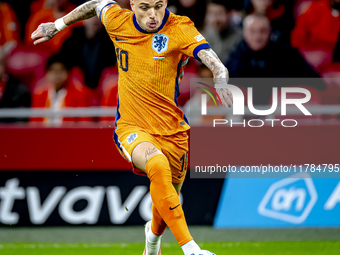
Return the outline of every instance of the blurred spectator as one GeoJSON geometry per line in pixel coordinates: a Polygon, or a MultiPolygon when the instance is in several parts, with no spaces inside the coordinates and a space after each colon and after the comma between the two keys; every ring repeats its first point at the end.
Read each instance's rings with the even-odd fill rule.
{"type": "Polygon", "coordinates": [[[333,50],[335,45],[338,40],[338,36],[340,29],[340,0],[320,0],[318,1],[313,1],[308,10],[303,14],[298,17],[295,28],[292,32],[292,38],[291,42],[293,47],[299,48],[310,49],[320,49],[333,50]]]}
{"type": "Polygon", "coordinates": [[[333,61],[334,62],[340,62],[340,33],[339,31],[338,40],[334,48],[333,61]]]}
{"type": "MultiPolygon", "coordinates": [[[[52,5],[53,9],[43,9],[31,15],[26,26],[25,37],[25,43],[32,46],[33,42],[31,38],[31,34],[36,30],[41,23],[53,22],[57,19],[60,18],[73,10],[76,6],[69,3],[69,0],[53,0],[52,5]]],[[[63,42],[72,34],[72,27],[75,26],[81,26],[83,22],[78,22],[70,26],[71,28],[65,29],[60,32],[51,40],[42,44],[35,46],[39,48],[43,47],[49,49],[51,55],[55,54],[59,51],[62,46],[63,42]]]]}
{"type": "MultiPolygon", "coordinates": [[[[6,58],[3,50],[0,47],[0,109],[7,108],[30,107],[31,103],[31,96],[27,86],[17,80],[12,76],[7,73],[6,68],[6,58]]],[[[27,121],[27,119],[19,118],[0,118],[0,122],[5,122],[9,123],[10,122],[27,121]]]]}
{"type": "Polygon", "coordinates": [[[60,52],[60,53],[68,62],[72,66],[79,66],[83,71],[85,79],[85,85],[91,88],[95,88],[98,86],[102,71],[107,67],[114,66],[116,62],[114,46],[108,35],[100,21],[97,17],[93,17],[84,21],[84,27],[75,28],[72,36],[66,40],[60,52]]]}
{"type": "MultiPolygon", "coordinates": [[[[46,75],[46,82],[37,87],[34,91],[32,107],[38,107],[49,108],[55,111],[59,110],[65,107],[86,107],[91,106],[90,93],[88,89],[76,79],[71,79],[70,67],[67,62],[57,55],[54,55],[47,60],[46,67],[47,72],[46,75]]],[[[67,121],[90,120],[87,118],[67,118],[55,117],[53,118],[32,118],[31,121],[42,121],[46,124],[61,125],[63,121],[67,121]]]]}
{"type": "Polygon", "coordinates": [[[20,1],[16,0],[0,0],[1,2],[5,2],[9,4],[14,11],[16,15],[18,21],[19,27],[19,34],[20,40],[21,42],[24,38],[25,26],[30,15],[30,5],[32,0],[24,0],[20,1]]]}
{"type": "Polygon", "coordinates": [[[207,0],[173,0],[169,5],[169,10],[175,14],[189,17],[195,24],[196,28],[201,31],[203,28],[204,22],[204,18],[206,14],[207,0]]]}
{"type": "Polygon", "coordinates": [[[31,3],[30,8],[30,12],[33,14],[38,12],[42,10],[43,9],[53,9],[54,0],[35,0],[31,3]]]}
{"type": "Polygon", "coordinates": [[[214,50],[223,62],[227,61],[230,53],[234,48],[236,44],[240,42],[242,38],[242,29],[236,25],[232,25],[231,21],[232,15],[232,7],[230,1],[220,0],[213,0],[208,3],[207,10],[206,21],[206,25],[203,34],[214,50]]]}
{"type": "Polygon", "coordinates": [[[226,65],[229,70],[231,77],[319,77],[308,64],[304,60],[298,52],[290,47],[271,42],[269,39],[271,30],[270,21],[264,16],[256,14],[248,16],[244,21],[244,29],[243,33],[244,39],[238,45],[236,50],[232,52],[229,60],[226,65]]]}
{"type": "MultiPolygon", "coordinates": [[[[244,21],[244,39],[240,42],[235,51],[231,53],[229,60],[226,64],[230,74],[230,77],[247,78],[245,77],[256,78],[297,78],[308,78],[319,77],[317,73],[310,67],[302,57],[297,50],[287,46],[271,42],[269,39],[271,29],[269,20],[264,16],[257,14],[251,14],[244,21]]],[[[317,89],[325,89],[325,84],[316,82],[314,85],[317,89]]],[[[266,102],[257,102],[259,104],[266,102]]],[[[263,100],[266,101],[268,98],[263,100]]]]}
{"type": "Polygon", "coordinates": [[[287,0],[283,1],[277,0],[245,0],[245,9],[247,14],[258,14],[265,15],[269,19],[272,28],[270,40],[274,42],[279,42],[285,44],[290,45],[290,35],[295,23],[293,15],[293,10],[294,0],[287,0]]]}
{"type": "Polygon", "coordinates": [[[10,4],[16,13],[19,21],[20,23],[21,31],[20,39],[23,40],[25,39],[25,27],[30,16],[38,12],[43,9],[49,8],[51,9],[52,8],[52,4],[55,0],[24,0],[20,1],[16,0],[4,0],[10,4]]]}
{"type": "Polygon", "coordinates": [[[45,73],[45,65],[46,61],[50,55],[50,52],[45,48],[40,48],[33,45],[27,45],[21,44],[14,49],[8,57],[8,72],[10,73],[24,83],[29,86],[30,90],[34,87],[37,81],[44,77],[45,73]]]}
{"type": "Polygon", "coordinates": [[[8,55],[17,45],[19,41],[19,27],[16,15],[10,5],[6,3],[0,2],[0,47],[3,47],[4,53],[4,54],[8,55]]]}
{"type": "Polygon", "coordinates": [[[292,32],[291,42],[292,46],[298,48],[302,53],[308,62],[318,70],[321,66],[331,62],[334,48],[338,40],[338,36],[340,31],[340,0],[321,0],[317,1],[313,1],[307,11],[299,16],[297,19],[295,28],[292,32]]]}

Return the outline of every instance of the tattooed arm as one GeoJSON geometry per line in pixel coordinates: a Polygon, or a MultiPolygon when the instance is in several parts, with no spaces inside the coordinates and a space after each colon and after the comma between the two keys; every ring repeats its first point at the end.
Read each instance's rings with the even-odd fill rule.
{"type": "MultiPolygon", "coordinates": [[[[229,73],[227,69],[220,60],[216,54],[212,49],[204,49],[200,51],[199,50],[198,56],[202,62],[204,64],[212,71],[214,79],[215,84],[221,85],[222,84],[227,84],[229,79],[229,73]]],[[[216,88],[217,93],[218,93],[221,98],[222,102],[225,107],[231,107],[233,99],[232,94],[228,89],[224,88],[216,88]]]]}
{"type": "MultiPolygon", "coordinates": [[[[78,21],[88,19],[97,15],[99,19],[100,12],[104,6],[110,3],[114,3],[114,0],[93,0],[85,3],[79,6],[71,12],[62,18],[65,24],[68,26],[78,21]]],[[[56,27],[55,23],[49,22],[51,23],[46,23],[40,24],[38,28],[32,33],[31,37],[35,45],[40,43],[45,42],[51,39],[59,32],[56,27]]]]}

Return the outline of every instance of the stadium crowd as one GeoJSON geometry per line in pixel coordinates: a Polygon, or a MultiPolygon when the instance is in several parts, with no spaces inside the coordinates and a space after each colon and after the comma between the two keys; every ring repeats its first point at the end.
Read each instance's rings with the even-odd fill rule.
{"type": "MultiPolygon", "coordinates": [[[[232,78],[322,78],[324,82],[316,82],[307,85],[314,86],[312,95],[314,104],[340,104],[340,78],[340,62],[340,0],[168,0],[168,9],[175,14],[189,16],[228,69],[232,78]]],[[[27,0],[18,2],[14,0],[0,0],[0,108],[33,107],[44,107],[56,110],[66,107],[117,106],[118,69],[114,46],[98,18],[94,17],[83,22],[78,22],[65,29],[49,42],[34,46],[30,36],[40,23],[53,22],[84,2],[80,0],[27,0]]],[[[190,99],[190,78],[212,78],[211,72],[197,61],[191,59],[186,68],[186,74],[182,81],[179,105],[184,106],[190,99]]],[[[40,118],[32,118],[29,120],[58,124],[68,120],[112,120],[112,118],[91,119],[73,118],[56,119],[40,118]]],[[[116,0],[122,8],[130,8],[130,0],[116,0]]],[[[254,100],[259,104],[269,103],[270,96],[254,100]]],[[[0,122],[25,121],[22,119],[8,119],[1,118],[0,122]]],[[[285,86],[306,84],[281,84],[285,86]]],[[[259,87],[259,91],[269,89],[259,87]]]]}

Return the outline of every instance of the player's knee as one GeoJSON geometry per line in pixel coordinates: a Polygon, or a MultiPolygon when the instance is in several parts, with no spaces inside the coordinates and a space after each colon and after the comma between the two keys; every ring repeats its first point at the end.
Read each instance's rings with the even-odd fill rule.
{"type": "Polygon", "coordinates": [[[146,165],[146,171],[149,178],[151,182],[162,182],[163,184],[167,184],[170,182],[171,186],[172,177],[171,176],[171,172],[169,162],[165,155],[163,154],[157,154],[150,158],[146,165]]]}
{"type": "Polygon", "coordinates": [[[147,171],[151,184],[150,186],[151,196],[153,200],[158,199],[161,205],[167,204],[171,201],[178,201],[178,195],[172,183],[172,176],[169,163],[167,158],[163,155],[157,155],[150,159],[147,165],[147,171]]]}

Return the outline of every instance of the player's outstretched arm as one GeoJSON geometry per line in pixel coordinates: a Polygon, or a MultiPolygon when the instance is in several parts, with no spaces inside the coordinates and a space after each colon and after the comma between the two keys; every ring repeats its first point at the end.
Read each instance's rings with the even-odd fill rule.
{"type": "MultiPolygon", "coordinates": [[[[202,62],[203,63],[212,71],[214,78],[215,85],[216,84],[227,84],[229,79],[229,73],[227,68],[225,67],[216,54],[212,49],[204,49],[199,51],[198,56],[202,62]]],[[[216,88],[217,93],[218,93],[222,100],[223,105],[226,107],[230,107],[232,106],[233,98],[232,94],[228,89],[216,88]]]]}
{"type": "Polygon", "coordinates": [[[40,24],[38,28],[32,33],[31,37],[34,42],[34,45],[47,41],[51,39],[60,31],[70,25],[78,21],[88,19],[96,15],[99,17],[101,11],[103,7],[115,1],[111,0],[93,0],[85,3],[79,6],[70,13],[54,22],[40,24]]]}

